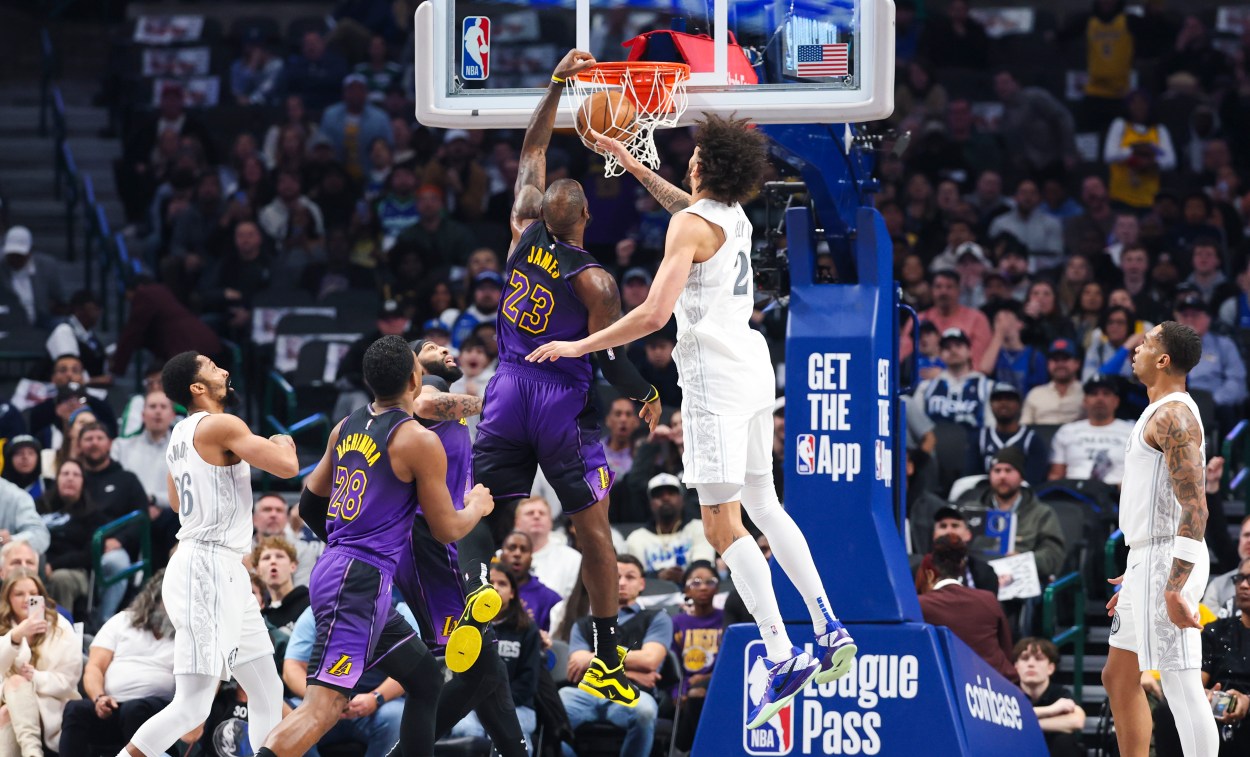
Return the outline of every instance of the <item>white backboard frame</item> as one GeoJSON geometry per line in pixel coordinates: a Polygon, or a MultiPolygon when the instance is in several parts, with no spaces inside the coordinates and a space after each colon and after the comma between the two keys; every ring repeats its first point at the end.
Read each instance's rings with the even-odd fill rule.
{"type": "MultiPolygon", "coordinates": [[[[714,72],[693,74],[688,88],[689,106],[678,125],[692,124],[707,113],[745,116],[757,123],[855,123],[882,119],[892,114],[894,103],[895,10],[893,0],[862,0],[860,15],[858,89],[842,89],[815,83],[724,87],[728,80],[728,4],[731,0],[715,3],[714,72]]],[[[414,16],[415,41],[415,96],[417,121],[427,126],[442,128],[525,128],[542,94],[542,89],[508,90],[471,90],[454,94],[447,91],[459,51],[451,48],[447,31],[454,19],[450,0],[430,0],[418,6],[414,16]]],[[[590,0],[570,0],[578,11],[576,38],[579,49],[588,49],[590,37],[590,0]]],[[[563,107],[557,116],[556,127],[572,128],[572,113],[563,107]]]]}

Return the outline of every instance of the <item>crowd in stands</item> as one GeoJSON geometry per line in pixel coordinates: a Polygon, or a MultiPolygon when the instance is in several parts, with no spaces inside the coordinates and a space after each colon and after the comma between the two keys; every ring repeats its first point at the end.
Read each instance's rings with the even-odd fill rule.
{"type": "MultiPolygon", "coordinates": [[[[908,150],[878,154],[876,203],[892,240],[896,277],[920,321],[903,323],[901,372],[918,386],[907,399],[907,542],[926,619],[948,626],[1033,701],[1054,754],[1074,754],[1086,713],[1052,680],[1060,652],[1040,634],[1037,599],[997,600],[1002,578],[988,562],[1028,552],[1041,586],[1082,565],[1077,540],[1097,552],[1113,525],[1127,437],[1147,398],[1132,374],[1132,351],[1155,324],[1175,318],[1203,336],[1203,357],[1190,379],[1208,434],[1208,534],[1214,575],[1204,603],[1218,620],[1204,635],[1204,677],[1245,699],[1250,680],[1243,649],[1250,649],[1250,518],[1230,541],[1215,443],[1246,414],[1250,313],[1250,26],[1236,39],[1216,35],[1203,18],[1153,2],[1130,14],[1120,0],[1102,0],[1039,37],[1080,54],[1087,83],[1070,98],[1048,73],[1005,55],[961,0],[940,3],[923,17],[899,1],[896,113],[879,128],[914,134],[908,150]]],[[[0,292],[48,335],[46,365],[0,411],[5,463],[0,488],[0,619],[4,701],[0,740],[28,756],[45,747],[78,756],[81,744],[120,744],[172,694],[172,640],[160,600],[161,579],[111,581],[142,557],[136,529],[123,529],[92,550],[95,530],[138,509],[146,517],[157,569],[167,561],[178,525],[165,488],[163,452],[178,411],[159,389],[159,367],[170,356],[191,348],[233,367],[255,410],[270,367],[283,357],[269,313],[288,304],[341,310],[319,378],[335,388],[308,407],[339,418],[365,399],[359,356],[381,334],[431,339],[454,350],[465,376],[451,389],[480,396],[496,367],[495,331],[521,133],[503,130],[434,130],[413,122],[410,13],[391,15],[389,2],[347,2],[333,30],[311,23],[284,42],[261,28],[239,29],[218,112],[189,106],[183,85],[164,79],[151,108],[131,107],[115,67],[104,87],[120,131],[116,178],[140,272],[128,282],[126,315],[113,345],[97,333],[102,305],[91,291],[64,292],[58,268],[17,216],[4,231],[0,292]],[[92,635],[84,667],[70,618],[92,635]],[[45,597],[46,612],[30,610],[33,595],[45,597]]],[[[648,754],[658,721],[677,712],[676,745],[688,751],[725,625],[746,615],[699,523],[697,500],[681,482],[681,399],[669,327],[626,350],[671,412],[655,432],[641,428],[632,402],[601,391],[605,452],[616,477],[609,506],[618,556],[621,638],[630,643],[629,674],[646,693],[637,709],[611,707],[552,681],[577,680],[588,661],[587,604],[575,534],[542,477],[518,510],[491,577],[506,604],[494,626],[527,737],[602,720],[623,728],[621,754],[648,754]],[[547,656],[563,646],[567,669],[552,669],[547,656]]],[[[547,179],[581,178],[595,222],[587,228],[586,248],[617,278],[626,311],[646,300],[669,218],[631,177],[603,181],[601,158],[559,134],[547,154],[547,179]]],[[[302,697],[313,630],[306,583],[323,546],[289,507],[290,492],[262,494],[255,504],[254,590],[275,641],[289,705],[302,697]]],[[[397,735],[402,688],[379,674],[364,677],[341,723],[321,744],[365,743],[368,755],[384,754],[397,735]]],[[[242,740],[247,696],[227,685],[206,724],[183,740],[223,757],[242,740]]],[[[676,181],[694,146],[686,129],[659,133],[662,177],[676,181]]],[[[755,320],[779,358],[784,352],[783,309],[755,320]]],[[[783,485],[784,402],[775,412],[776,482],[783,485]]],[[[1250,731],[1225,721],[1227,749],[1243,749],[1250,731]]],[[[296,343],[286,375],[299,374],[306,352],[296,343]]],[[[483,733],[473,717],[455,727],[456,736],[483,733]]]]}

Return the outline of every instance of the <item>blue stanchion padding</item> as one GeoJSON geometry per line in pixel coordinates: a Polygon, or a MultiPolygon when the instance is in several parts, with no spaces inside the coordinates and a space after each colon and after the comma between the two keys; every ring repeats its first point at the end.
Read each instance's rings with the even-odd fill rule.
{"type": "MultiPolygon", "coordinates": [[[[757,700],[763,684],[762,643],[755,628],[747,624],[731,626],[724,637],[692,751],[693,757],[812,755],[853,755],[971,757],[1006,755],[1013,757],[1045,757],[1047,749],[1030,702],[1019,689],[990,668],[948,630],[918,623],[854,624],[849,627],[860,648],[855,666],[847,676],[830,684],[809,687],[767,724],[752,730],[745,729],[746,714],[757,700]]],[[[803,640],[803,626],[789,628],[796,642],[803,640]]]]}

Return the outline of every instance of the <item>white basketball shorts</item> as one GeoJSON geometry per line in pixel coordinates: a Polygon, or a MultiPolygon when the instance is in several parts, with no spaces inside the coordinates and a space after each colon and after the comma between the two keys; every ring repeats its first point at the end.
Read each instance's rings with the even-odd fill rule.
{"type": "MultiPolygon", "coordinates": [[[[1181,629],[1169,619],[1163,594],[1171,570],[1173,539],[1166,538],[1153,540],[1130,550],[1109,640],[1110,646],[1138,654],[1140,670],[1176,671],[1201,668],[1202,654],[1199,629],[1181,629]]],[[[1210,566],[1205,562],[1196,563],[1181,593],[1191,612],[1195,612],[1208,581],[1210,566]]]]}

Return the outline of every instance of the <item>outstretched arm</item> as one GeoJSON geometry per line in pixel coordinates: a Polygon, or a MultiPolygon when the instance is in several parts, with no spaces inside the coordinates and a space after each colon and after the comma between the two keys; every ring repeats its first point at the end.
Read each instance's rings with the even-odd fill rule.
{"type": "Polygon", "coordinates": [[[641,183],[663,208],[674,214],[690,206],[692,202],[691,195],[663,178],[632,156],[620,141],[606,137],[590,128],[590,135],[595,140],[596,148],[601,152],[613,154],[625,169],[641,183]]]}
{"type": "Polygon", "coordinates": [[[546,186],[545,181],[546,151],[549,144],[560,99],[567,79],[595,63],[593,56],[581,50],[570,50],[556,67],[552,79],[532,116],[523,141],[514,191],[515,197],[511,213],[512,245],[516,243],[524,229],[529,223],[540,217],[543,192],[546,186]]]}
{"type": "Polygon", "coordinates": [[[249,427],[238,417],[227,414],[215,414],[201,424],[201,428],[208,425],[205,441],[216,444],[253,466],[281,478],[292,478],[299,473],[298,457],[294,441],[288,435],[274,435],[266,439],[252,433],[249,427]]]}
{"type": "Polygon", "coordinates": [[[1202,433],[1196,418],[1187,406],[1175,402],[1164,405],[1152,417],[1146,430],[1146,441],[1163,453],[1168,469],[1174,495],[1182,508],[1170,572],[1165,588],[1165,599],[1169,616],[1179,627],[1200,627],[1194,614],[1180,594],[1190,576],[1194,562],[1207,559],[1206,549],[1202,542],[1206,530],[1207,510],[1205,491],[1205,466],[1202,459],[1202,433]]]}
{"type": "Polygon", "coordinates": [[[482,398],[466,394],[456,394],[441,392],[432,387],[426,387],[416,398],[415,413],[418,417],[432,421],[452,421],[481,414],[483,403],[482,398]]]}

